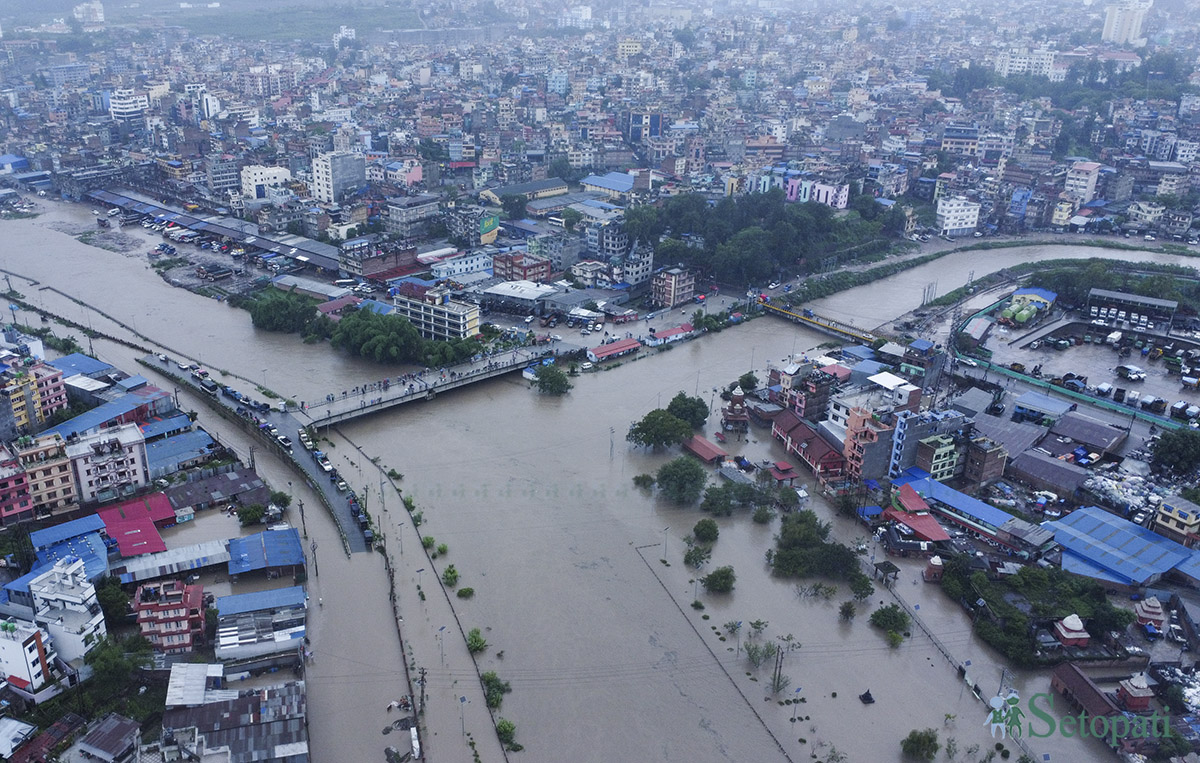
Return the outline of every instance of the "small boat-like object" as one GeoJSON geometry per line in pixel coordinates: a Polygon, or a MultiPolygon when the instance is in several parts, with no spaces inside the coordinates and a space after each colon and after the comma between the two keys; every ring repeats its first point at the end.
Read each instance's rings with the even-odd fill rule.
{"type": "Polygon", "coordinates": [[[860,701],[864,704],[871,704],[875,703],[875,699],[869,690],[859,695],[860,701]]]}
{"type": "Polygon", "coordinates": [[[718,432],[714,432],[714,436],[719,442],[724,443],[727,441],[725,434],[720,431],[716,431],[718,432]]]}

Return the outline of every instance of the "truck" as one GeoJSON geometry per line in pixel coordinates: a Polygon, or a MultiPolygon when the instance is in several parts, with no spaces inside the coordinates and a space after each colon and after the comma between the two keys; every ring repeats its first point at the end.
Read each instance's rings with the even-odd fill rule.
{"type": "Polygon", "coordinates": [[[1109,396],[1113,391],[1113,386],[1107,383],[1102,383],[1096,387],[1096,393],[1098,396],[1105,397],[1109,396]]]}
{"type": "Polygon", "coordinates": [[[1137,366],[1131,365],[1119,365],[1115,370],[1118,376],[1132,382],[1137,382],[1144,381],[1146,376],[1144,370],[1137,366]]]}
{"type": "Polygon", "coordinates": [[[1178,401],[1170,407],[1170,414],[1171,418],[1178,419],[1186,419],[1186,412],[1190,405],[1185,401],[1178,401]]]}
{"type": "Polygon", "coordinates": [[[1187,389],[1196,390],[1200,387],[1200,378],[1187,376],[1183,376],[1182,379],[1182,386],[1187,389]]]}
{"type": "Polygon", "coordinates": [[[1123,333],[1120,331],[1114,331],[1107,335],[1104,343],[1111,345],[1115,345],[1120,342],[1123,337],[1123,333]]]}
{"type": "Polygon", "coordinates": [[[200,386],[205,392],[214,397],[216,397],[219,389],[219,385],[211,379],[205,378],[200,381],[200,386]]]}

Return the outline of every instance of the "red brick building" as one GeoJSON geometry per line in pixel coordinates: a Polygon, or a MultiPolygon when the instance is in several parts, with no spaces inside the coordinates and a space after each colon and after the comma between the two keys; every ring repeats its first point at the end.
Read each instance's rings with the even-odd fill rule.
{"type": "Polygon", "coordinates": [[[167,653],[192,652],[197,644],[203,641],[205,622],[203,585],[186,585],[178,581],[170,580],[159,583],[142,585],[137,589],[132,605],[136,614],[140,634],[150,642],[156,651],[167,653]]]}
{"type": "Polygon", "coordinates": [[[519,251],[512,251],[494,255],[493,260],[493,275],[498,278],[509,281],[516,280],[526,280],[537,283],[548,281],[551,276],[551,263],[548,258],[519,251]]]}

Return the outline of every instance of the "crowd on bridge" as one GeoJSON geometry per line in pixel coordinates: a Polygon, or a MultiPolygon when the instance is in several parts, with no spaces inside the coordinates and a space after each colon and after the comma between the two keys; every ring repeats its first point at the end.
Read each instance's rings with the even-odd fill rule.
{"type": "Polygon", "coordinates": [[[442,383],[459,381],[469,376],[518,365],[527,359],[520,357],[517,350],[512,350],[510,361],[496,360],[492,359],[505,353],[500,351],[482,353],[473,357],[466,369],[460,371],[445,368],[424,370],[381,379],[341,391],[340,395],[336,393],[327,394],[324,399],[325,406],[331,406],[339,400],[343,400],[353,397],[360,397],[359,407],[363,408],[384,402],[388,395],[365,399],[368,394],[374,392],[388,392],[395,386],[401,389],[391,400],[422,393],[442,383]],[[487,363],[477,368],[473,365],[486,359],[487,363]]]}

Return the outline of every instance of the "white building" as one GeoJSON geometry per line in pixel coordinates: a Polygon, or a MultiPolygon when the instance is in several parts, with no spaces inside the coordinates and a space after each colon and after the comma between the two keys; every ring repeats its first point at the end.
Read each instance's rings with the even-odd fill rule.
{"type": "Polygon", "coordinates": [[[251,165],[242,168],[240,174],[242,195],[248,199],[263,199],[269,196],[268,190],[286,185],[293,179],[290,170],[284,167],[271,167],[260,165],[251,165]]]}
{"type": "Polygon", "coordinates": [[[944,197],[938,200],[937,209],[937,225],[941,235],[951,237],[969,235],[973,233],[977,226],[980,209],[980,205],[960,196],[954,197],[944,197]]]}
{"type": "Polygon", "coordinates": [[[0,670],[3,670],[9,684],[23,693],[30,695],[38,692],[48,683],[57,678],[51,673],[56,655],[49,633],[30,622],[10,617],[0,623],[0,670]]]}
{"type": "Polygon", "coordinates": [[[47,630],[60,657],[66,662],[81,659],[108,635],[102,609],[98,602],[94,585],[88,578],[82,560],[75,558],[71,560],[60,560],[49,570],[29,582],[36,623],[47,630]]]}
{"type": "Polygon", "coordinates": [[[997,56],[994,66],[996,73],[1003,77],[1028,74],[1028,75],[1049,77],[1053,68],[1055,56],[1054,51],[1045,49],[1031,50],[1024,48],[1016,48],[1003,51],[997,56]]]}
{"type": "Polygon", "coordinates": [[[403,316],[415,326],[423,337],[436,340],[464,339],[476,336],[479,332],[480,306],[450,298],[450,292],[433,288],[420,297],[398,294],[393,296],[395,314],[403,316]]]}
{"type": "Polygon", "coordinates": [[[327,203],[337,203],[345,193],[363,184],[366,176],[365,158],[360,154],[330,152],[322,154],[312,160],[312,185],[311,192],[314,198],[327,203]]]}
{"type": "Polygon", "coordinates": [[[1096,195],[1096,186],[1099,176],[1101,165],[1095,162],[1075,162],[1068,172],[1065,182],[1064,192],[1081,204],[1086,204],[1094,199],[1096,195]]]}
{"type": "Polygon", "coordinates": [[[109,96],[109,111],[113,119],[117,121],[129,122],[144,118],[144,114],[149,108],[148,96],[143,93],[138,93],[132,89],[118,89],[109,96]]]}
{"type": "Polygon", "coordinates": [[[78,490],[78,500],[83,504],[98,502],[132,494],[148,483],[148,471],[144,438],[137,424],[127,424],[81,436],[73,442],[68,442],[66,448],[78,490]]]}
{"type": "Polygon", "coordinates": [[[480,272],[488,271],[492,268],[495,251],[479,250],[443,259],[431,267],[431,272],[435,279],[440,280],[480,272]]]}
{"type": "Polygon", "coordinates": [[[1143,41],[1143,26],[1146,14],[1152,5],[1152,0],[1126,0],[1105,7],[1105,22],[1102,34],[1102,41],[1115,43],[1119,45],[1136,44],[1143,41]]]}

